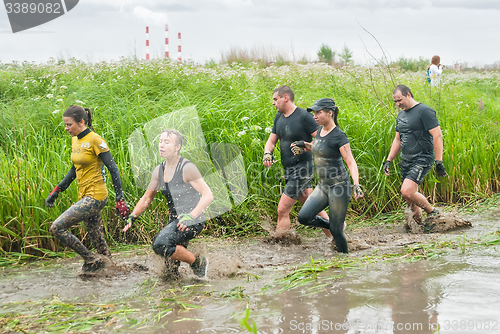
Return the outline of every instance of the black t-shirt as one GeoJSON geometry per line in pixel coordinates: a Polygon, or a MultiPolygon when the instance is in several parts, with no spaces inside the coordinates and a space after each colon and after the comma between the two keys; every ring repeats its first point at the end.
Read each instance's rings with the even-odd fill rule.
{"type": "Polygon", "coordinates": [[[312,160],[312,153],[308,152],[298,155],[294,155],[290,148],[291,142],[303,140],[307,142],[311,142],[312,138],[311,134],[315,132],[318,126],[312,115],[304,109],[297,107],[292,114],[286,117],[281,113],[277,114],[274,121],[272,132],[277,135],[280,141],[281,161],[284,167],[291,167],[302,161],[312,160]]]}
{"type": "Polygon", "coordinates": [[[396,125],[396,131],[399,132],[401,141],[401,158],[405,160],[413,160],[419,158],[424,158],[430,162],[434,159],[434,154],[433,137],[428,131],[440,125],[434,110],[426,105],[420,103],[407,111],[401,110],[398,115],[396,125]]]}
{"type": "Polygon", "coordinates": [[[345,133],[337,126],[326,135],[322,137],[321,134],[322,126],[320,126],[316,136],[312,144],[312,152],[314,156],[314,161],[317,175],[320,181],[321,182],[340,176],[346,176],[347,172],[343,162],[343,159],[339,148],[348,143],[349,141],[345,133]]]}

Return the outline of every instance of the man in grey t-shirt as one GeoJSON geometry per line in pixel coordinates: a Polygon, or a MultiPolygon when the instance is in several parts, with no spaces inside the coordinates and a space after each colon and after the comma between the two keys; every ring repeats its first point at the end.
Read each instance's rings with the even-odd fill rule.
{"type": "Polygon", "coordinates": [[[416,101],[408,87],[404,85],[398,85],[393,92],[393,99],[397,106],[401,109],[398,115],[396,125],[396,133],[387,160],[383,166],[384,173],[389,176],[390,164],[401,150],[401,161],[400,165],[403,182],[401,189],[403,197],[411,208],[414,217],[417,221],[422,219],[422,208],[429,215],[439,214],[438,210],[432,206],[422,194],[418,192],[418,187],[435,162],[438,176],[447,176],[442,160],[443,150],[442,134],[435,111],[431,108],[416,101]]]}

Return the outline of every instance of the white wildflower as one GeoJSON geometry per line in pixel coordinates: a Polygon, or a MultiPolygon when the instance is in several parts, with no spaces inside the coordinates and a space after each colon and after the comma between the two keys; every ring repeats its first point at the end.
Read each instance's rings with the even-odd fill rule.
{"type": "Polygon", "coordinates": [[[67,86],[64,86],[64,85],[59,88],[61,89],[67,89],[67,86]]]}
{"type": "Polygon", "coordinates": [[[57,99],[57,102],[62,102],[64,100],[62,99],[57,99]]]}
{"type": "Polygon", "coordinates": [[[254,125],[250,127],[251,129],[255,131],[259,131],[263,129],[261,127],[257,125],[254,125]]]}
{"type": "Polygon", "coordinates": [[[267,127],[265,129],[266,134],[267,133],[271,133],[272,129],[273,128],[267,127]]]}
{"type": "Polygon", "coordinates": [[[56,109],[58,110],[55,110],[51,113],[55,114],[59,112],[61,110],[56,109]]]}
{"type": "Polygon", "coordinates": [[[243,117],[243,119],[242,117],[240,121],[243,122],[249,120],[249,117],[243,117]]]}
{"type": "Polygon", "coordinates": [[[246,134],[246,132],[244,131],[242,131],[238,133],[238,136],[242,136],[246,134]]]}
{"type": "Polygon", "coordinates": [[[75,100],[75,103],[80,104],[84,104],[82,105],[86,104],[84,102],[79,100],[75,100]]]}
{"type": "Polygon", "coordinates": [[[52,98],[55,96],[52,94],[47,94],[46,97],[48,98],[52,98]]]}

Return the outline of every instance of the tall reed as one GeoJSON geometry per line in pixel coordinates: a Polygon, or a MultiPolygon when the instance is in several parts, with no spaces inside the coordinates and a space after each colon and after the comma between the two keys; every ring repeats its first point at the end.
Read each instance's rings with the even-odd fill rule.
{"type": "MultiPolygon", "coordinates": [[[[207,223],[208,231],[217,235],[244,235],[262,232],[260,222],[265,219],[275,220],[277,204],[284,184],[278,149],[275,157],[278,162],[269,170],[261,164],[263,148],[276,112],[271,102],[272,91],[278,86],[288,84],[295,90],[297,106],[308,107],[319,98],[332,96],[340,108],[339,122],[349,139],[360,170],[361,182],[367,191],[364,199],[351,204],[350,218],[367,217],[402,208],[397,158],[389,178],[381,172],[381,166],[387,155],[394,135],[396,108],[391,99],[394,84],[406,84],[411,87],[416,99],[436,109],[444,135],[444,162],[449,174],[448,179],[438,179],[433,170],[422,184],[421,191],[433,201],[460,203],[488,196],[499,190],[499,136],[500,94],[498,73],[446,74],[441,90],[427,86],[423,73],[403,72],[381,68],[368,69],[359,67],[337,69],[323,64],[292,65],[263,67],[259,65],[180,65],[166,61],[125,61],[91,64],[73,60],[63,64],[24,64],[0,65],[0,169],[0,247],[4,252],[15,251],[40,255],[40,249],[58,250],[59,246],[49,232],[50,224],[77,199],[76,184],[60,195],[54,208],[49,209],[44,206],[46,196],[69,170],[71,139],[64,130],[61,117],[63,111],[71,104],[80,104],[93,110],[95,131],[106,140],[119,167],[127,202],[134,206],[144,191],[136,187],[131,169],[127,140],[133,131],[159,116],[195,105],[207,143],[225,143],[237,145],[241,150],[245,164],[249,193],[246,201],[229,212],[207,223]]],[[[123,222],[114,214],[113,187],[109,182],[110,203],[103,212],[107,237],[111,241],[149,241],[167,219],[165,201],[159,196],[143,216],[132,234],[125,236],[120,232],[123,222]]],[[[73,231],[87,243],[84,229],[80,226],[73,231]]]]}

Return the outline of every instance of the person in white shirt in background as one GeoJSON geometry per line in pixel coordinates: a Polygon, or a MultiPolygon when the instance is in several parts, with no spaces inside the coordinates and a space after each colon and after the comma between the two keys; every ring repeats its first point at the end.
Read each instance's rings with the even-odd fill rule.
{"type": "Polygon", "coordinates": [[[440,57],[436,55],[432,57],[431,63],[429,69],[429,74],[431,81],[431,85],[434,86],[438,86],[440,82],[440,78],[442,73],[445,66],[440,64],[440,57]]]}

